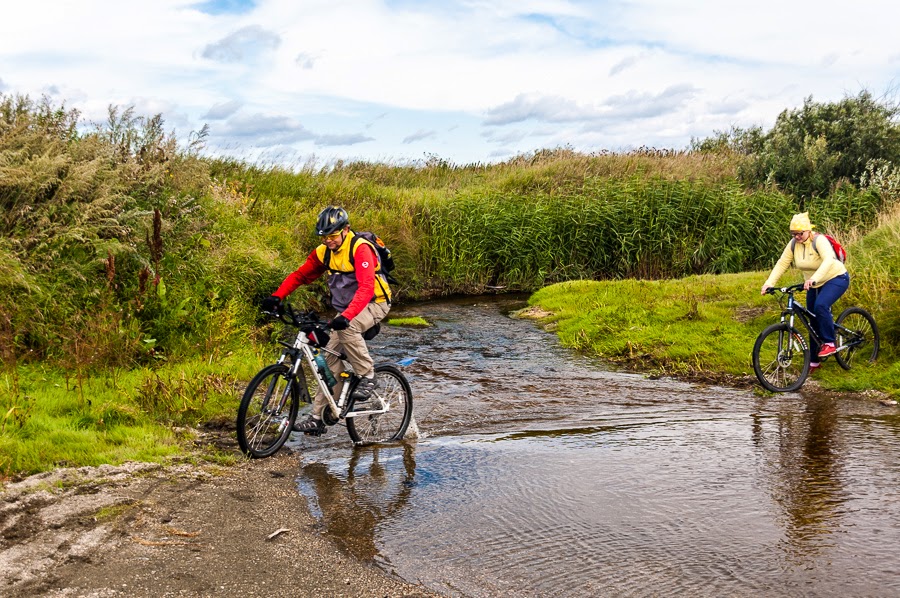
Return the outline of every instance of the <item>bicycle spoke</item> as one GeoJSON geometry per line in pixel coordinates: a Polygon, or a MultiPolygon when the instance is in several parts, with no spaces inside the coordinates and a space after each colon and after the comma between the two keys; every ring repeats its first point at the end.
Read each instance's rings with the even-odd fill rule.
{"type": "Polygon", "coordinates": [[[275,365],[263,369],[251,382],[245,392],[239,408],[237,424],[238,441],[243,451],[250,456],[256,458],[268,456],[277,451],[286,440],[290,433],[289,424],[298,407],[298,396],[289,379],[285,375],[288,369],[282,365],[275,365]]]}
{"type": "Polygon", "coordinates": [[[777,324],[769,327],[760,334],[753,349],[753,360],[754,370],[761,384],[769,390],[776,392],[783,392],[797,389],[804,383],[807,374],[808,350],[804,350],[804,343],[797,333],[793,332],[784,324],[777,324]]]}
{"type": "Polygon", "coordinates": [[[256,420],[256,424],[252,426],[251,431],[252,433],[249,442],[250,446],[258,449],[262,445],[264,437],[270,428],[270,423],[273,418],[268,415],[264,416],[260,415],[256,420]]]}
{"type": "Polygon", "coordinates": [[[348,432],[354,441],[363,444],[398,440],[403,437],[411,419],[412,403],[411,389],[399,370],[392,366],[377,366],[376,371],[376,385],[372,395],[363,409],[384,412],[375,414],[361,415],[347,419],[348,432]]]}
{"type": "Polygon", "coordinates": [[[836,325],[836,342],[838,349],[836,359],[843,369],[850,369],[853,363],[860,361],[873,362],[877,356],[880,343],[878,329],[872,316],[862,309],[857,307],[851,307],[844,311],[838,318],[836,325]]]}

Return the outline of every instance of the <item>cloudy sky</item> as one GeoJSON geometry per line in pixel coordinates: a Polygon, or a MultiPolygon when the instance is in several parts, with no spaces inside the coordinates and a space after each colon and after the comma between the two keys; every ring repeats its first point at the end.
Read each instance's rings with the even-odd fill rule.
{"type": "Polygon", "coordinates": [[[759,0],[736,2],[725,0],[320,0],[0,0],[0,93],[46,96],[80,110],[87,121],[103,122],[109,105],[132,106],[139,115],[160,114],[181,139],[209,124],[208,153],[228,154],[252,161],[291,164],[359,159],[403,163],[437,157],[454,163],[495,162],[542,148],[568,146],[580,151],[625,150],[642,146],[678,148],[731,126],[771,125],[780,111],[802,105],[803,100],[834,101],[868,88],[875,96],[896,96],[900,80],[900,4],[895,0],[759,0]]]}

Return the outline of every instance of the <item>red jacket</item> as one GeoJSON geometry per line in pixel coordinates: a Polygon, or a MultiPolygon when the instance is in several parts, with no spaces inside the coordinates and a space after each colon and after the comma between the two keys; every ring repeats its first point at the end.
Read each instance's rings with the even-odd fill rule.
{"type": "MultiPolygon", "coordinates": [[[[354,269],[358,287],[349,305],[341,314],[348,320],[352,320],[363,311],[375,296],[375,276],[377,260],[377,255],[370,245],[366,243],[358,243],[355,248],[354,255],[354,269]]],[[[328,270],[326,266],[318,257],[315,248],[308,256],[305,262],[295,271],[288,275],[279,287],[273,294],[283,300],[301,285],[312,283],[328,270]]]]}

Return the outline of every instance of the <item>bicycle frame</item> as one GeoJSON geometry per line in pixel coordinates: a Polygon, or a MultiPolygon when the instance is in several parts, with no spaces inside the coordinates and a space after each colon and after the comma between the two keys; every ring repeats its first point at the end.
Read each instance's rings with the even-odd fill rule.
{"type": "Polygon", "coordinates": [[[801,321],[815,342],[821,345],[821,340],[813,324],[817,316],[795,300],[793,292],[789,292],[787,305],[783,310],[781,316],[781,322],[787,322],[792,329],[796,329],[795,322],[795,317],[801,321]]]}
{"type": "MultiPolygon", "coordinates": [[[[781,289],[783,293],[788,295],[787,305],[783,310],[781,314],[781,322],[787,322],[793,330],[795,327],[795,317],[801,321],[817,345],[820,346],[824,343],[815,328],[814,323],[817,316],[807,308],[795,300],[794,293],[798,290],[795,286],[781,289]]],[[[850,330],[834,321],[835,331],[842,333],[842,338],[855,338],[855,332],[850,330]]],[[[838,351],[844,351],[850,348],[854,343],[848,344],[843,344],[835,348],[838,351]]]]}
{"type": "MultiPolygon", "coordinates": [[[[351,383],[356,376],[345,355],[324,347],[315,347],[301,327],[292,345],[279,340],[285,348],[277,362],[282,365],[289,357],[293,360],[288,374],[293,378],[299,378],[301,382],[300,386],[306,402],[313,402],[305,382],[305,373],[302,367],[304,362],[308,365],[319,389],[327,399],[328,405],[336,420],[366,415],[373,415],[385,413],[391,409],[389,405],[383,404],[381,409],[359,410],[349,411],[349,398],[351,383]],[[338,357],[342,362],[343,370],[339,375],[342,380],[343,384],[339,398],[335,401],[332,390],[320,372],[315,359],[317,350],[338,357]]],[[[290,392],[288,387],[284,392],[290,392]]]]}

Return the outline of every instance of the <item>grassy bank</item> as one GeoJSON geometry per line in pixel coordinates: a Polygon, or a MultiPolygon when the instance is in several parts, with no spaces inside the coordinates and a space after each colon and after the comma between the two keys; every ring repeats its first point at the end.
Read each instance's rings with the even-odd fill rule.
{"type": "MultiPolygon", "coordinates": [[[[0,410],[4,415],[0,423],[0,479],[8,475],[25,475],[63,466],[78,466],[133,461],[156,461],[184,455],[198,437],[198,430],[208,429],[214,432],[232,426],[238,398],[247,380],[266,362],[271,361],[272,351],[261,353],[249,345],[245,350],[211,359],[196,358],[150,367],[76,373],[39,364],[24,364],[0,373],[0,410]]],[[[235,458],[206,445],[198,457],[219,461],[235,458]]]]}
{"type": "MultiPolygon", "coordinates": [[[[755,382],[750,355],[758,332],[779,318],[780,308],[771,296],[760,296],[759,289],[769,271],[697,276],[668,280],[574,281],[550,285],[531,296],[530,305],[540,308],[539,316],[556,331],[564,344],[636,370],[659,374],[755,382]]],[[[852,278],[851,290],[834,306],[835,315],[850,305],[861,305],[874,314],[882,335],[882,351],[877,364],[860,364],[847,373],[831,360],[814,377],[826,388],[843,391],[880,390],[900,397],[900,365],[897,361],[900,305],[899,276],[900,217],[896,211],[883,217],[878,228],[851,245],[848,267],[852,278]]],[[[798,272],[788,272],[780,282],[785,285],[802,280],[798,272]]]]}

